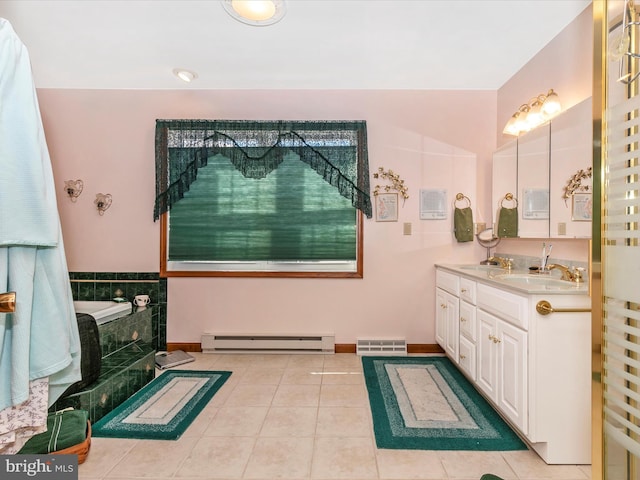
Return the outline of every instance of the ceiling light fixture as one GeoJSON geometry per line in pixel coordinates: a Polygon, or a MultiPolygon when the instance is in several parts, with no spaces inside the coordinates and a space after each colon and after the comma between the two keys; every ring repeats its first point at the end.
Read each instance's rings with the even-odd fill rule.
{"type": "Polygon", "coordinates": [[[514,113],[505,126],[503,132],[505,134],[517,136],[535,128],[545,123],[558,114],[561,110],[561,106],[558,95],[552,88],[545,94],[541,94],[533,98],[526,104],[521,105],[518,110],[514,113]]]}
{"type": "Polygon", "coordinates": [[[223,6],[229,15],[235,19],[243,23],[254,26],[265,26],[275,24],[283,18],[286,12],[284,0],[222,0],[223,6]]]}
{"type": "Polygon", "coordinates": [[[181,69],[177,68],[173,70],[174,75],[175,75],[181,80],[187,83],[189,83],[195,79],[197,78],[197,74],[194,72],[185,69],[181,69]]]}

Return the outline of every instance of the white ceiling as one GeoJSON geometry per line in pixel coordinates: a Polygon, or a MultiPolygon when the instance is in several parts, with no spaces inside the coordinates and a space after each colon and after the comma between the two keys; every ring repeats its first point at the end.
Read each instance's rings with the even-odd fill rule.
{"type": "Polygon", "coordinates": [[[167,89],[186,88],[207,89],[498,89],[545,45],[592,2],[585,0],[287,0],[287,14],[279,23],[266,27],[249,26],[230,18],[218,0],[84,0],[0,0],[0,17],[8,19],[29,52],[36,84],[38,88],[167,89]],[[173,76],[172,71],[176,66],[197,72],[198,78],[188,85],[173,76]]]}

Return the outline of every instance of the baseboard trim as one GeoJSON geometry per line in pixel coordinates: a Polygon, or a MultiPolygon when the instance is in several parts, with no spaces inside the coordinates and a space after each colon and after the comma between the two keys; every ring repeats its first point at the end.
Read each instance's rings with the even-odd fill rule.
{"type": "MultiPolygon", "coordinates": [[[[445,352],[438,344],[407,344],[407,352],[410,354],[441,354],[445,352]]],[[[175,342],[173,343],[167,343],[167,351],[181,350],[187,352],[202,352],[201,343],[179,343],[175,342]]],[[[352,344],[335,344],[335,353],[356,353],[356,343],[352,344]]]]}
{"type": "Polygon", "coordinates": [[[196,343],[167,343],[167,351],[169,352],[177,350],[181,350],[187,352],[201,352],[202,350],[200,342],[196,343]]]}

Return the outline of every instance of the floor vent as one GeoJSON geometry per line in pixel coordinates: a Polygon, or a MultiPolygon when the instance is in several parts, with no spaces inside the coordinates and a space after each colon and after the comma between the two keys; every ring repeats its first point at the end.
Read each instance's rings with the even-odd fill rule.
{"type": "Polygon", "coordinates": [[[357,355],[398,355],[400,356],[407,355],[407,345],[405,339],[393,338],[380,338],[376,339],[366,338],[357,338],[356,351],[357,355]]]}
{"type": "Polygon", "coordinates": [[[335,353],[335,336],[330,334],[320,335],[310,335],[306,334],[300,335],[286,334],[282,335],[264,334],[207,334],[201,336],[201,346],[203,353],[315,353],[324,354],[335,353]]]}

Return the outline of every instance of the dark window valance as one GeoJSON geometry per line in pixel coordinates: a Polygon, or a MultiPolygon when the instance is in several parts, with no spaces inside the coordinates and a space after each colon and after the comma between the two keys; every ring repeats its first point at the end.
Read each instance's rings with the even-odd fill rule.
{"type": "Polygon", "coordinates": [[[229,158],[234,167],[247,178],[263,178],[278,167],[287,153],[294,152],[326,181],[333,186],[359,210],[371,219],[372,209],[370,198],[366,127],[365,121],[244,121],[222,120],[156,120],[156,197],[154,211],[154,220],[167,211],[184,196],[197,176],[198,169],[206,165],[209,157],[218,154],[229,158]]]}

